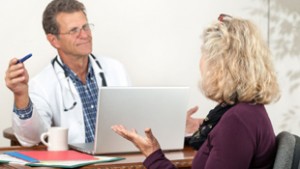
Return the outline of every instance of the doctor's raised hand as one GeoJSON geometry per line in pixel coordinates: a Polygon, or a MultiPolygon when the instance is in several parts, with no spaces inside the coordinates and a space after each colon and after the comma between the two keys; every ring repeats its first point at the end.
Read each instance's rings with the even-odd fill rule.
{"type": "Polygon", "coordinates": [[[6,86],[12,91],[14,95],[14,99],[15,105],[17,108],[26,108],[28,105],[29,101],[28,86],[29,76],[23,62],[19,63],[18,64],[18,59],[14,58],[10,60],[8,69],[7,69],[5,78],[6,86]]]}

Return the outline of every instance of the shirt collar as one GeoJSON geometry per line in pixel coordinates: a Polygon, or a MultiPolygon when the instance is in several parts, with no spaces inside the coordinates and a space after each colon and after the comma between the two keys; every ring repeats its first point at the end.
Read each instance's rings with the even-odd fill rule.
{"type": "MultiPolygon", "coordinates": [[[[78,80],[79,80],[79,79],[75,72],[70,69],[67,65],[63,63],[61,59],[59,61],[61,62],[64,68],[64,69],[71,79],[76,80],[74,79],[78,80]]],[[[93,68],[90,57],[88,57],[88,70],[86,78],[90,78],[94,76],[93,68]]]]}

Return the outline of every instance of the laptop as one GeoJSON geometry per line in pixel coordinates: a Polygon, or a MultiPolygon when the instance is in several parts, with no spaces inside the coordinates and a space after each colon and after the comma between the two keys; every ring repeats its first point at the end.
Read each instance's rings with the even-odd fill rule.
{"type": "Polygon", "coordinates": [[[90,154],[105,154],[138,152],[139,150],[129,141],[115,133],[111,128],[112,125],[121,124],[130,129],[135,128],[140,135],[144,135],[144,129],[149,127],[158,140],[163,151],[164,150],[178,150],[183,149],[184,143],[185,132],[186,114],[189,97],[189,87],[104,87],[99,89],[98,108],[95,133],[95,138],[93,143],[83,143],[70,145],[70,148],[73,149],[90,154]]]}

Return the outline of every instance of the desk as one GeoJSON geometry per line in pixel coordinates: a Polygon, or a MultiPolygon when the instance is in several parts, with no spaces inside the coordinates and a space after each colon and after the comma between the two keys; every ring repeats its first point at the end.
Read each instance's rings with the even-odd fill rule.
{"type": "MultiPolygon", "coordinates": [[[[94,168],[105,169],[140,169],[144,168],[142,164],[145,158],[142,154],[138,153],[133,153],[129,154],[113,154],[112,156],[120,157],[124,157],[126,159],[120,161],[104,163],[95,164],[82,167],[82,169],[90,169],[94,168]]],[[[192,160],[195,154],[195,151],[190,147],[186,147],[182,150],[178,151],[173,151],[167,152],[165,153],[169,160],[170,160],[179,168],[183,169],[187,169],[191,168],[192,162],[192,160]]],[[[30,147],[26,147],[16,146],[0,148],[0,153],[2,153],[6,151],[10,151],[31,150],[46,150],[46,146],[38,145],[40,146],[30,147]]],[[[28,169],[32,167],[18,165],[8,164],[1,164],[0,168],[9,168],[28,169]]],[[[45,167],[35,167],[33,168],[40,169],[45,169],[45,167]]],[[[49,169],[51,168],[46,168],[49,169]]]]}

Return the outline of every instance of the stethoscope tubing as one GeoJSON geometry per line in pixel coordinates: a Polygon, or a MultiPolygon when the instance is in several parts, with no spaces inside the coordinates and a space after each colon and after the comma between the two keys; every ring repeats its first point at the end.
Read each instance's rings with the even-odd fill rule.
{"type": "MultiPolygon", "coordinates": [[[[69,80],[69,76],[65,68],[62,64],[62,63],[59,62],[58,57],[57,55],[51,62],[52,66],[55,72],[55,62],[57,62],[57,64],[61,67],[64,72],[65,78],[68,79],[68,84],[70,85],[68,85],[70,89],[71,90],[71,88],[69,80]]],[[[72,91],[71,92],[70,90],[73,99],[74,101],[71,107],[70,105],[70,108],[66,108],[64,101],[64,99],[62,99],[64,108],[64,111],[68,111],[73,109],[77,104],[76,99],[75,101],[75,97],[72,91]]],[[[102,86],[107,86],[106,78],[105,77],[103,72],[100,72],[100,76],[102,80],[102,86]]],[[[95,61],[97,65],[101,70],[102,68],[99,62],[96,57],[92,54],[91,55],[91,56],[95,61]]],[[[57,75],[58,81],[61,89],[62,91],[62,85],[59,78],[58,77],[57,75]]]]}

